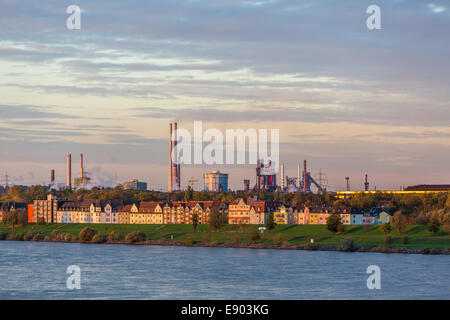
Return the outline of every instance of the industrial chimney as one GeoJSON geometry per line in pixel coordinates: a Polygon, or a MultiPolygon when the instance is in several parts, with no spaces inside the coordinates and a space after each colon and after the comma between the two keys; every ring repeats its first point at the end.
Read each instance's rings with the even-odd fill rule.
{"type": "Polygon", "coordinates": [[[297,187],[300,191],[301,186],[301,182],[300,177],[301,167],[299,162],[298,164],[298,168],[297,183],[297,187]]]}
{"type": "Polygon", "coordinates": [[[366,173],[365,178],[365,184],[364,182],[365,191],[369,191],[369,187],[368,176],[366,173]]]}
{"type": "Polygon", "coordinates": [[[303,179],[303,192],[306,192],[307,180],[306,182],[307,178],[307,164],[306,160],[304,160],[304,164],[303,179]]]}
{"type": "Polygon", "coordinates": [[[53,185],[55,181],[55,170],[53,169],[51,169],[51,175],[50,184],[53,185]]]}
{"type": "Polygon", "coordinates": [[[181,190],[181,167],[178,161],[177,146],[178,142],[177,133],[177,122],[171,123],[170,122],[169,149],[170,156],[169,163],[169,171],[168,192],[177,191],[181,190]],[[173,153],[174,159],[171,158],[173,153]]]}
{"type": "Polygon", "coordinates": [[[67,181],[66,183],[67,187],[71,189],[72,188],[71,177],[71,154],[68,154],[67,159],[67,181]]]}
{"type": "Polygon", "coordinates": [[[168,188],[168,192],[172,192],[172,182],[173,178],[172,171],[173,173],[172,164],[172,123],[170,123],[169,129],[170,127],[169,134],[169,171],[168,188]]]}
{"type": "Polygon", "coordinates": [[[83,166],[83,155],[81,152],[80,157],[80,178],[83,178],[84,177],[83,166]]]}

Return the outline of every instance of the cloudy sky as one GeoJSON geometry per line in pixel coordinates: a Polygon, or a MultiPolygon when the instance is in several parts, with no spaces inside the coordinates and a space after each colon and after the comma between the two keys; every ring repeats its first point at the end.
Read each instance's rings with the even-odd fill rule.
{"type": "MultiPolygon", "coordinates": [[[[286,166],[286,174],[295,176],[297,162],[307,159],[313,174],[321,170],[326,173],[332,190],[345,189],[345,176],[349,176],[352,189],[362,189],[365,172],[369,175],[371,186],[380,189],[397,189],[401,186],[423,183],[450,183],[450,5],[448,1],[402,0],[341,1],[335,0],[249,0],[69,1],[26,1],[0,0],[0,174],[9,173],[13,182],[21,184],[48,183],[50,169],[55,168],[58,182],[65,182],[65,155],[72,152],[74,175],[78,175],[78,153],[84,152],[87,170],[101,182],[112,185],[133,178],[148,181],[151,189],[167,188],[168,123],[176,118],[182,127],[191,129],[194,120],[202,120],[205,128],[255,128],[280,129],[280,159],[286,166]],[[368,30],[366,9],[371,3],[381,6],[381,30],[368,30]],[[66,8],[74,3],[81,8],[81,30],[68,30],[66,8]]],[[[254,184],[254,170],[252,166],[215,167],[184,167],[182,171],[182,186],[192,176],[200,181],[202,172],[217,169],[228,172],[232,189],[242,188],[242,179],[250,177],[254,184]]]]}

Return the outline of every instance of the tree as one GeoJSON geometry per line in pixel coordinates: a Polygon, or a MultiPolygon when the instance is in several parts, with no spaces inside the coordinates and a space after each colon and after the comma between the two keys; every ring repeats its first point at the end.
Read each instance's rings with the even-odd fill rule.
{"type": "Polygon", "coordinates": [[[260,234],[257,230],[253,230],[250,236],[250,240],[254,242],[255,242],[260,239],[260,234]]]}
{"type": "Polygon", "coordinates": [[[435,233],[439,232],[440,228],[440,224],[438,219],[435,215],[431,220],[428,226],[429,231],[435,233]]]}
{"type": "Polygon", "coordinates": [[[197,213],[193,213],[192,218],[192,223],[194,231],[195,232],[198,225],[198,217],[197,213]]]}
{"type": "Polygon", "coordinates": [[[266,224],[265,226],[267,230],[273,230],[275,228],[276,224],[274,220],[274,216],[273,212],[269,212],[268,218],[267,219],[266,224]]]}
{"type": "Polygon", "coordinates": [[[406,217],[399,211],[397,211],[394,215],[394,220],[393,222],[396,228],[400,235],[404,233],[406,230],[406,217]]]}
{"type": "Polygon", "coordinates": [[[327,229],[335,234],[339,229],[339,225],[341,225],[342,224],[340,215],[336,213],[332,213],[334,214],[329,215],[327,219],[327,229]]]}
{"type": "Polygon", "coordinates": [[[191,187],[192,186],[188,186],[186,190],[185,191],[184,196],[184,200],[187,201],[191,201],[193,196],[193,191],[191,187]]]}
{"type": "Polygon", "coordinates": [[[217,207],[213,207],[211,210],[210,215],[210,220],[209,218],[211,228],[214,230],[218,230],[220,229],[222,225],[226,223],[225,218],[226,218],[224,213],[219,211],[217,207]]]}
{"type": "Polygon", "coordinates": [[[276,201],[280,200],[280,194],[278,189],[276,189],[274,196],[274,200],[276,201]]]}
{"type": "Polygon", "coordinates": [[[391,231],[391,227],[390,223],[384,223],[380,226],[380,230],[386,234],[390,233],[391,231]]]}

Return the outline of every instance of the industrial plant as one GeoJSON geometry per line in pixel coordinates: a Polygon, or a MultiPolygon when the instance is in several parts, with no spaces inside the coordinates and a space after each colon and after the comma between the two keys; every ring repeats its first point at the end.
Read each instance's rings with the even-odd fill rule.
{"type": "Polygon", "coordinates": [[[285,176],[285,166],[286,165],[282,164],[280,169],[281,173],[280,186],[280,191],[290,193],[303,192],[308,193],[306,192],[311,192],[311,185],[314,184],[318,190],[322,190],[323,186],[317,182],[312,178],[311,173],[307,171],[307,162],[308,161],[304,160],[303,164],[303,171],[301,172],[300,162],[297,167],[297,177],[291,177],[285,176]]]}
{"type": "MultiPolygon", "coordinates": [[[[266,161],[259,159],[255,168],[255,183],[251,184],[251,179],[246,176],[243,180],[243,192],[257,192],[262,191],[267,192],[294,193],[300,192],[305,193],[316,191],[323,191],[328,189],[326,175],[321,171],[313,176],[307,168],[307,161],[303,159],[303,167],[298,163],[296,176],[288,176],[286,172],[287,168],[283,162],[280,166],[280,176],[279,185],[277,181],[277,171],[272,161],[266,161]]],[[[49,189],[86,189],[96,186],[92,178],[88,174],[84,165],[84,155],[80,152],[79,163],[79,176],[72,180],[72,154],[68,154],[66,158],[66,182],[62,184],[55,181],[55,169],[50,169],[50,178],[49,189]]],[[[181,184],[181,166],[179,157],[177,129],[178,125],[176,121],[169,124],[169,153],[168,192],[178,192],[183,190],[181,184]]],[[[229,184],[229,174],[214,170],[210,172],[203,173],[203,190],[207,192],[225,192],[230,191],[229,184]]],[[[450,185],[421,185],[402,187],[398,190],[378,190],[378,192],[407,193],[437,192],[450,190],[450,185]]],[[[364,179],[361,185],[362,189],[356,188],[352,189],[350,183],[350,177],[345,175],[346,191],[338,191],[337,195],[342,198],[358,193],[372,193],[377,192],[376,186],[370,189],[368,174],[364,174],[364,179]]],[[[144,191],[148,190],[147,183],[135,179],[117,185],[123,189],[130,190],[144,191]]],[[[4,180],[4,185],[0,186],[0,193],[6,193],[9,188],[10,176],[6,173],[4,180]]],[[[200,181],[191,176],[186,186],[194,187],[194,182],[200,181]]]]}

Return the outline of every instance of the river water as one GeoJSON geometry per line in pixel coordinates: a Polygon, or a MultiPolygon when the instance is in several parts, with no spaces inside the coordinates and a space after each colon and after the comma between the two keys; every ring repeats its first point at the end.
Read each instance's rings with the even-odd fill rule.
{"type": "Polygon", "coordinates": [[[387,254],[379,253],[355,253],[316,251],[190,247],[150,246],[132,246],[122,245],[0,241],[0,299],[237,299],[450,299],[450,255],[387,254]],[[367,286],[367,268],[372,265],[379,266],[381,289],[369,290],[367,286]],[[69,290],[66,283],[69,276],[66,269],[72,264],[80,267],[80,289],[69,290]]]}

